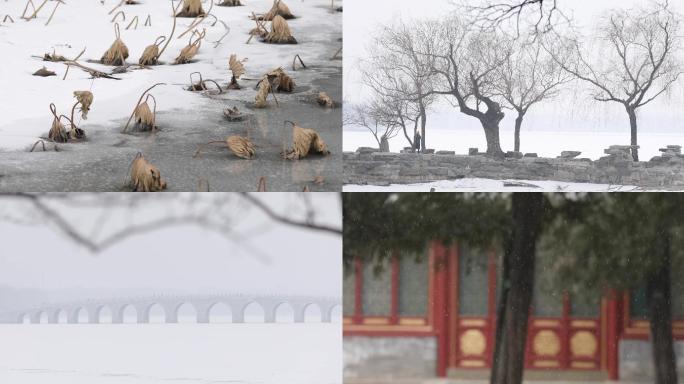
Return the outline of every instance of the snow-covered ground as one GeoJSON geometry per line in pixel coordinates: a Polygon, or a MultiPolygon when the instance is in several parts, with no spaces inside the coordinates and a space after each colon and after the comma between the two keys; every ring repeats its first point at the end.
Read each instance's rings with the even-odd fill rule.
{"type": "Polygon", "coordinates": [[[344,192],[428,192],[434,188],[434,192],[535,192],[539,191],[556,192],[620,192],[639,191],[639,187],[603,184],[573,183],[554,181],[510,180],[496,180],[477,178],[466,178],[457,180],[446,180],[426,183],[410,184],[393,184],[385,186],[349,184],[343,186],[344,192]]]}
{"type": "MultiPolygon", "coordinates": [[[[611,145],[629,145],[629,136],[627,132],[604,131],[573,131],[530,130],[522,132],[521,147],[521,152],[534,152],[543,157],[558,157],[562,151],[569,150],[582,151],[581,157],[596,159],[604,155],[603,151],[611,145]]],[[[483,130],[475,128],[456,128],[452,129],[429,129],[426,135],[427,147],[437,150],[447,150],[454,151],[458,154],[467,154],[470,147],[477,147],[481,151],[486,151],[486,143],[483,130]]],[[[667,133],[660,133],[644,132],[639,137],[640,153],[640,159],[647,160],[660,154],[659,149],[669,145],[684,145],[684,133],[671,132],[667,133]]],[[[379,147],[370,132],[356,129],[344,129],[343,146],[345,151],[353,151],[360,147],[379,147]]],[[[513,134],[512,130],[502,128],[500,133],[501,145],[504,151],[513,150],[513,134]]],[[[390,140],[390,148],[392,152],[398,152],[407,145],[403,133],[390,140]]]]}
{"type": "MultiPolygon", "coordinates": [[[[51,1],[42,9],[37,18],[27,22],[19,18],[26,1],[0,2],[0,18],[9,13],[16,22],[0,25],[0,51],[3,55],[0,71],[0,149],[24,149],[48,132],[52,119],[48,104],[55,103],[59,113],[68,114],[74,102],[72,91],[91,90],[95,97],[87,120],[80,124],[87,131],[89,124],[97,126],[114,126],[114,120],[128,117],[143,90],[158,82],[167,83],[152,91],[158,102],[157,112],[192,108],[203,100],[197,95],[182,89],[189,84],[189,72],[200,71],[204,78],[229,80],[228,58],[233,52],[240,58],[247,58],[245,78],[258,78],[274,67],[290,67],[294,55],[292,46],[264,44],[255,40],[246,45],[247,33],[256,23],[248,18],[252,12],[263,13],[269,10],[273,0],[246,0],[241,7],[213,7],[212,14],[229,26],[230,32],[215,49],[213,43],[225,33],[223,25],[209,18],[197,27],[207,29],[206,37],[192,65],[160,65],[147,70],[136,70],[116,76],[124,80],[90,79],[90,75],[77,68],[70,69],[66,80],[62,80],[66,67],[63,63],[45,62],[35,57],[54,52],[72,59],[83,49],[87,48],[81,60],[99,60],[115,39],[112,17],[108,13],[120,0],[100,1],[71,1],[59,6],[49,25],[44,26],[54,6],[51,1]],[[58,74],[51,77],[30,76],[43,65],[58,74]]],[[[300,18],[288,21],[293,34],[300,42],[295,49],[309,66],[328,60],[337,48],[329,44],[330,52],[322,51],[316,41],[332,31],[341,30],[341,14],[330,12],[330,0],[292,0],[287,2],[292,12],[300,18]],[[314,23],[315,30],[308,29],[314,23]]],[[[172,24],[171,1],[146,0],[137,5],[126,5],[120,8],[125,12],[126,21],[119,20],[122,39],[129,49],[128,63],[136,63],[145,47],[153,43],[158,36],[170,34],[172,24]],[[124,29],[136,15],[140,21],[137,28],[124,29]],[[150,14],[152,27],[142,25],[150,14]]],[[[178,39],[194,19],[178,18],[175,36],[159,60],[168,64],[173,61],[183,47],[188,44],[189,33],[178,39]]],[[[254,101],[254,92],[236,92],[234,98],[254,101]]],[[[83,62],[87,66],[109,72],[112,67],[83,62]]],[[[204,2],[203,9],[208,10],[209,2],[204,2]]],[[[336,5],[342,5],[342,1],[336,0],[336,5]]]]}
{"type": "Polygon", "coordinates": [[[0,325],[0,384],[142,384],[163,383],[196,384],[222,383],[249,384],[342,384],[342,344],[341,324],[320,324],[186,324],[104,325],[100,324],[56,325],[45,324],[33,325],[0,325]]]}

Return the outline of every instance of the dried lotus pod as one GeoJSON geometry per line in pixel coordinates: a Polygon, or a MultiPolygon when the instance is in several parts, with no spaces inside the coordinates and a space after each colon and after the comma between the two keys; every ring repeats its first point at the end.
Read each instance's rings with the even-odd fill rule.
{"type": "Polygon", "coordinates": [[[101,59],[101,63],[106,65],[110,65],[119,66],[125,65],[125,59],[129,57],[129,52],[127,46],[123,42],[120,37],[119,25],[116,22],[115,27],[115,32],[116,38],[110,47],[104,54],[101,59]]]}
{"type": "Polygon", "coordinates": [[[130,179],[131,179],[130,185],[133,191],[142,192],[157,192],[166,189],[167,185],[165,181],[161,177],[159,169],[146,160],[142,154],[138,152],[131,165],[130,179]]]}
{"type": "Polygon", "coordinates": [[[282,154],[285,159],[298,160],[313,154],[329,155],[330,152],[326,144],[315,130],[308,128],[303,128],[298,126],[292,122],[288,122],[293,125],[293,148],[282,154]]]}

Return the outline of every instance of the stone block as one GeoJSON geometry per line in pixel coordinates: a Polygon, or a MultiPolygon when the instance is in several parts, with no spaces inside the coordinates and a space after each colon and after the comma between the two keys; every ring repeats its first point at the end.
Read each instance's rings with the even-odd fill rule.
{"type": "Polygon", "coordinates": [[[538,154],[536,153],[526,153],[525,152],[524,157],[529,158],[537,158],[538,156],[538,154]]]}
{"type": "Polygon", "coordinates": [[[469,148],[469,150],[468,154],[471,156],[475,156],[479,154],[479,152],[478,148],[469,148]]]}
{"type": "Polygon", "coordinates": [[[441,150],[436,152],[437,155],[455,155],[455,151],[451,151],[441,150]]]}
{"type": "Polygon", "coordinates": [[[562,151],[561,154],[560,158],[567,159],[571,159],[575,158],[581,154],[581,151],[562,151]]]}
{"type": "Polygon", "coordinates": [[[505,155],[506,158],[520,159],[523,157],[523,153],[522,152],[514,151],[507,151],[505,155]]]}
{"type": "Polygon", "coordinates": [[[356,153],[362,154],[366,154],[379,152],[379,150],[378,148],[366,147],[359,147],[358,149],[357,147],[356,153]]]}
{"type": "Polygon", "coordinates": [[[433,149],[425,149],[425,150],[421,152],[424,154],[434,154],[435,152],[435,150],[433,149]]]}

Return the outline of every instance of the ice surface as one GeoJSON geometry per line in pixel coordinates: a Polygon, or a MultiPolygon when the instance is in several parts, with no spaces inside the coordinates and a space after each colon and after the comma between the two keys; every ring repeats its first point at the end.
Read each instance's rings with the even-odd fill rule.
{"type": "Polygon", "coordinates": [[[342,382],[342,344],[341,324],[226,324],[64,325],[0,325],[0,382],[15,384],[111,384],[191,383],[282,384],[337,384],[342,382]]]}

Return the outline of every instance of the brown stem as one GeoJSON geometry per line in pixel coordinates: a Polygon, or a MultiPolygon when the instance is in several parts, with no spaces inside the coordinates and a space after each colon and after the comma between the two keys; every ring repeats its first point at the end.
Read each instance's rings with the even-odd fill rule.
{"type": "Polygon", "coordinates": [[[295,67],[296,61],[298,58],[303,68],[307,68],[307,67],[302,60],[299,54],[297,54],[293,59],[292,68],[294,72],[296,69],[295,67]]]}
{"type": "Polygon", "coordinates": [[[201,150],[205,147],[211,144],[215,144],[220,143],[226,144],[226,141],[211,141],[204,144],[201,144],[193,156],[193,158],[195,158],[199,156],[201,150]]]}
{"type": "Polygon", "coordinates": [[[24,19],[29,20],[34,18],[38,15],[37,14],[48,1],[49,0],[44,0],[42,4],[38,7],[30,17],[24,19]]]}
{"type": "Polygon", "coordinates": [[[137,29],[138,23],[138,16],[136,15],[131,21],[125,29],[128,30],[135,21],[135,25],[134,29],[137,29]]]}
{"type": "Polygon", "coordinates": [[[112,23],[116,21],[117,16],[122,15],[123,19],[121,20],[124,21],[126,20],[126,18],[125,14],[123,10],[122,10],[118,12],[114,15],[114,17],[109,21],[112,23]]]}
{"type": "Polygon", "coordinates": [[[35,11],[35,6],[32,1],[33,0],[28,0],[26,4],[25,8],[20,18],[28,20],[28,18],[26,18],[26,13],[28,9],[29,4],[33,7],[34,13],[35,11]]]}
{"type": "MultiPolygon", "coordinates": [[[[145,96],[147,92],[148,92],[155,87],[159,85],[165,85],[165,83],[157,83],[147,89],[142,93],[133,110],[123,130],[123,133],[125,133],[135,113],[135,111],[142,100],[145,96]]],[[[156,109],[156,99],[155,101],[155,111],[156,109]]]]}
{"type": "Polygon", "coordinates": [[[197,17],[191,24],[185,32],[178,36],[178,39],[182,38],[182,37],[202,22],[210,13],[212,9],[214,4],[211,0],[209,10],[203,15],[197,17]]]}
{"type": "Polygon", "coordinates": [[[53,17],[60,3],[61,2],[57,2],[49,18],[45,24],[46,27],[49,24],[53,17]]]}
{"type": "Polygon", "coordinates": [[[175,31],[176,25],[176,14],[175,9],[173,5],[173,2],[171,2],[172,10],[174,16],[172,29],[171,33],[165,43],[164,47],[160,50],[155,59],[155,61],[158,60],[161,55],[167,47],[169,44],[172,38],[175,31]]]}
{"type": "Polygon", "coordinates": [[[42,144],[43,151],[46,151],[45,142],[43,140],[39,140],[35,142],[30,151],[31,152],[33,152],[36,146],[40,143],[42,144]]]}

